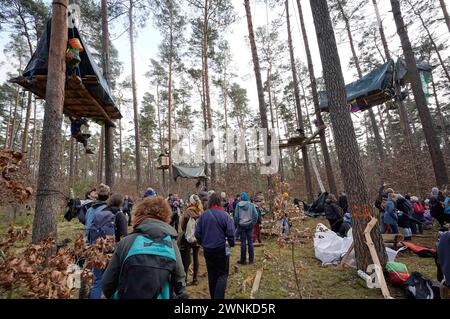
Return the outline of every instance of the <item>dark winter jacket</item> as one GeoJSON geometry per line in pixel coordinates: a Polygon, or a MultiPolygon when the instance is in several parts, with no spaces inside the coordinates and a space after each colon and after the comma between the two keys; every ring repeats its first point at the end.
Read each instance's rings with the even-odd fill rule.
{"type": "Polygon", "coordinates": [[[115,216],[115,239],[117,243],[118,242],[122,239],[120,238],[123,237],[127,236],[128,232],[127,225],[127,220],[125,214],[117,207],[107,207],[103,210],[108,210],[112,212],[115,216]]]}
{"type": "Polygon", "coordinates": [[[324,209],[325,213],[325,217],[328,219],[338,220],[342,220],[343,218],[343,212],[341,208],[335,203],[328,200],[325,203],[324,209]]]}
{"type": "Polygon", "coordinates": [[[445,276],[446,284],[450,286],[450,231],[448,231],[441,235],[438,246],[438,257],[442,272],[445,276]]]}
{"type": "Polygon", "coordinates": [[[344,213],[347,212],[348,208],[348,202],[347,195],[344,193],[340,195],[338,201],[339,206],[343,211],[344,213]]]}
{"type": "MultiPolygon", "coordinates": [[[[178,234],[176,233],[175,229],[168,224],[158,220],[152,219],[146,219],[139,224],[133,233],[142,233],[147,235],[151,238],[161,238],[169,235],[172,239],[172,243],[176,257],[176,268],[171,275],[171,283],[175,290],[175,294],[179,295],[183,293],[186,285],[185,280],[186,277],[184,269],[176,239],[178,234]]],[[[102,278],[102,287],[104,295],[109,298],[115,293],[119,285],[120,274],[123,263],[136,237],[131,235],[126,237],[118,243],[112,258],[102,278]]]]}
{"type": "Polygon", "coordinates": [[[225,248],[227,241],[230,247],[234,247],[234,241],[235,227],[231,218],[223,209],[223,207],[214,206],[203,212],[197,222],[195,233],[196,240],[202,247],[208,249],[225,248]]]}

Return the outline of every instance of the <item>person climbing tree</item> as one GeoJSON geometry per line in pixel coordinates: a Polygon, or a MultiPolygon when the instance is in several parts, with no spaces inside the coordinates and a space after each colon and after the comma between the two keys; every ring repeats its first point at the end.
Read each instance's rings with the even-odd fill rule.
{"type": "Polygon", "coordinates": [[[71,136],[84,146],[86,154],[94,154],[93,149],[87,147],[87,141],[89,137],[90,139],[91,134],[83,134],[81,131],[81,127],[84,125],[88,127],[89,127],[89,125],[87,119],[83,118],[77,118],[69,117],[71,122],[71,136]]]}

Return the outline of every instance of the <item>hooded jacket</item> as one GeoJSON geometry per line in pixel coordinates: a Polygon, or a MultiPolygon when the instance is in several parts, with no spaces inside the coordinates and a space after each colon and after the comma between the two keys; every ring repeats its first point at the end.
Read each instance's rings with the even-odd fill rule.
{"type": "Polygon", "coordinates": [[[327,219],[338,220],[342,220],[344,215],[342,210],[340,206],[328,199],[327,199],[324,206],[325,216],[327,219]]]}
{"type": "MultiPolygon", "coordinates": [[[[171,275],[171,283],[175,290],[175,294],[178,295],[184,293],[186,284],[185,279],[186,277],[178,246],[176,241],[177,233],[174,228],[168,224],[158,220],[152,219],[146,219],[138,225],[133,233],[142,233],[147,235],[152,238],[160,238],[169,235],[172,237],[172,243],[176,257],[176,267],[174,271],[171,275]]],[[[109,298],[115,293],[119,285],[120,274],[123,263],[134,241],[135,236],[127,236],[117,244],[114,254],[102,278],[102,287],[104,295],[109,298]]]]}
{"type": "Polygon", "coordinates": [[[388,199],[386,203],[385,210],[385,212],[383,216],[383,222],[386,224],[392,225],[396,225],[398,222],[398,217],[397,213],[396,204],[392,199],[388,199]]]}
{"type": "Polygon", "coordinates": [[[258,213],[255,207],[249,200],[247,193],[243,192],[240,197],[241,197],[241,201],[237,204],[234,213],[234,219],[235,225],[243,226],[254,225],[258,222],[258,213]]]}

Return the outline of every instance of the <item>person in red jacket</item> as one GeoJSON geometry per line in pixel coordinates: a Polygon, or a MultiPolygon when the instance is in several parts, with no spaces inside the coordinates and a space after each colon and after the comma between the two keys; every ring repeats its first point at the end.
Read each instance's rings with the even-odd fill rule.
{"type": "Polygon", "coordinates": [[[413,234],[417,234],[417,227],[418,229],[418,233],[423,234],[423,224],[425,221],[424,217],[425,209],[424,205],[419,201],[418,197],[412,195],[411,200],[413,207],[413,212],[411,220],[411,226],[413,234]]]}

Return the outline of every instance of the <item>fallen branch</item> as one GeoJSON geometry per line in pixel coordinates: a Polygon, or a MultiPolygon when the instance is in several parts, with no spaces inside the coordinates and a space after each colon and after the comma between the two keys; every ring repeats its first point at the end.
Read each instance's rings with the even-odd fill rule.
{"type": "Polygon", "coordinates": [[[260,283],[262,275],[262,270],[258,270],[256,274],[256,275],[251,292],[250,297],[250,299],[255,299],[255,295],[259,288],[260,283]]]}

